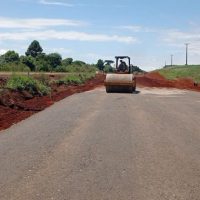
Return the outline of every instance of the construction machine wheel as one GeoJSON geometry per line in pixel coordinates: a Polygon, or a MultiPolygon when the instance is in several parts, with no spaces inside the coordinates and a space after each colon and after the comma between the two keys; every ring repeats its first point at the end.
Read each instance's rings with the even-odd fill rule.
{"type": "Polygon", "coordinates": [[[122,86],[124,87],[118,86],[106,86],[106,92],[109,93],[133,93],[134,90],[133,87],[129,86],[122,86]]]}
{"type": "Polygon", "coordinates": [[[105,82],[106,92],[109,93],[116,93],[114,92],[123,93],[133,93],[133,90],[134,92],[136,86],[133,74],[107,74],[105,82]]]}

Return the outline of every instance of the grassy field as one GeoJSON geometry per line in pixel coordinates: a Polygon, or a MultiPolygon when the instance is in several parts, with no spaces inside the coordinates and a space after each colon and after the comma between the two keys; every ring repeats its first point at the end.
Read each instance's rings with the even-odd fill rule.
{"type": "Polygon", "coordinates": [[[176,66],[165,68],[157,71],[166,78],[170,80],[173,80],[179,78],[191,78],[196,82],[200,83],[200,65],[191,65],[185,66],[186,65],[182,66],[176,66]]]}

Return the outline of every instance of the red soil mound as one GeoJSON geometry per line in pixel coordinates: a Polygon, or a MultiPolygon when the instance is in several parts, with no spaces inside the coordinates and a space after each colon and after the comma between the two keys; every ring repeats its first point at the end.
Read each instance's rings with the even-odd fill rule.
{"type": "Polygon", "coordinates": [[[165,80],[165,79],[162,75],[157,72],[150,72],[152,73],[148,73],[144,76],[151,79],[161,80],[165,80]]]}
{"type": "Polygon", "coordinates": [[[39,111],[43,110],[47,107],[53,104],[53,103],[73,94],[91,90],[99,86],[102,86],[104,82],[105,76],[101,74],[99,74],[93,79],[88,81],[84,84],[83,85],[63,86],[53,86],[53,91],[51,95],[50,96],[36,97],[31,97],[29,93],[23,92],[22,93],[14,91],[7,91],[2,94],[0,100],[0,130],[1,130],[5,129],[18,122],[26,118],[39,111]]]}
{"type": "Polygon", "coordinates": [[[18,122],[25,119],[26,118],[30,116],[36,112],[30,111],[24,111],[13,109],[0,105],[0,130],[1,130],[5,129],[18,122]]]}
{"type": "Polygon", "coordinates": [[[192,79],[186,79],[168,80],[166,79],[161,75],[157,72],[154,72],[143,75],[137,76],[137,84],[141,86],[148,87],[163,87],[170,88],[187,89],[196,91],[200,91],[200,85],[196,84],[192,79]]]}

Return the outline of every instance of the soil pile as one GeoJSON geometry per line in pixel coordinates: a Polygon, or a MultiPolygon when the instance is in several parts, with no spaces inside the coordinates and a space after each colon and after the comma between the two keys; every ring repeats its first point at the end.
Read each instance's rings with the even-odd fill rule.
{"type": "Polygon", "coordinates": [[[161,75],[157,72],[153,72],[146,74],[137,76],[137,85],[145,87],[159,87],[172,88],[185,89],[197,91],[200,91],[200,84],[195,83],[192,79],[186,79],[168,80],[166,79],[161,75]]]}

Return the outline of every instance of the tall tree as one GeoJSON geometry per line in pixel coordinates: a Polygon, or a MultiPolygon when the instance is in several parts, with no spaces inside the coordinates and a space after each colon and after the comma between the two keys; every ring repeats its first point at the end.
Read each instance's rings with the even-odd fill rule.
{"type": "Polygon", "coordinates": [[[48,60],[48,62],[52,69],[54,69],[58,66],[61,65],[62,59],[61,55],[57,53],[52,53],[48,55],[47,54],[48,60]]]}
{"type": "Polygon", "coordinates": [[[82,61],[78,60],[75,60],[75,62],[74,60],[72,64],[78,66],[86,65],[86,63],[82,61]]]}
{"type": "Polygon", "coordinates": [[[36,68],[35,63],[35,59],[33,57],[29,56],[21,56],[20,59],[20,61],[31,69],[31,71],[35,71],[36,68]]]}
{"type": "Polygon", "coordinates": [[[96,65],[98,69],[102,71],[104,68],[105,67],[104,64],[103,60],[99,59],[96,65]]]}
{"type": "Polygon", "coordinates": [[[42,47],[41,47],[39,42],[36,40],[34,40],[29,46],[25,54],[28,56],[30,56],[35,57],[43,52],[43,51],[42,47]]]}
{"type": "Polygon", "coordinates": [[[62,63],[63,66],[67,66],[72,64],[73,60],[73,58],[67,58],[63,60],[62,63]]]}

